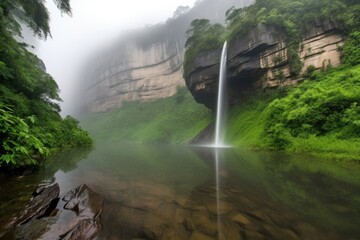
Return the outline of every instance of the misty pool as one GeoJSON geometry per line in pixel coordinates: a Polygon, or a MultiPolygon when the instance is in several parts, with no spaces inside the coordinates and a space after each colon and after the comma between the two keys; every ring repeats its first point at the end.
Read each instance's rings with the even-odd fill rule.
{"type": "Polygon", "coordinates": [[[37,185],[43,182],[57,182],[60,186],[61,195],[83,183],[89,186],[104,197],[104,206],[101,218],[103,229],[96,239],[228,239],[232,240],[241,239],[360,239],[360,164],[339,162],[300,155],[290,155],[281,153],[253,152],[230,148],[218,150],[196,147],[174,146],[151,146],[131,144],[98,143],[93,150],[83,150],[61,153],[56,156],[38,172],[22,178],[16,178],[0,182],[0,223],[21,210],[26,204],[37,185]],[[216,180],[216,154],[218,158],[218,184],[216,180]]]}

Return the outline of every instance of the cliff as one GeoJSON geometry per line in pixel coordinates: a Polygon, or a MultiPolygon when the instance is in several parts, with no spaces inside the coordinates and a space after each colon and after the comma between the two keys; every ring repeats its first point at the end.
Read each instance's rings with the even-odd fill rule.
{"type": "Polygon", "coordinates": [[[131,42],[125,44],[110,61],[101,63],[105,68],[98,69],[87,82],[86,97],[88,105],[88,110],[95,112],[102,111],[106,111],[110,109],[120,107],[124,102],[140,100],[145,101],[164,97],[171,96],[176,92],[176,88],[183,83],[181,67],[182,66],[183,46],[182,40],[170,42],[158,42],[146,48],[142,48],[131,42]]]}
{"type": "Polygon", "coordinates": [[[125,102],[134,101],[148,101],[171,96],[175,94],[177,87],[184,85],[183,72],[182,67],[186,37],[186,32],[192,20],[199,18],[207,18],[214,22],[224,22],[225,11],[232,6],[244,6],[250,4],[254,0],[247,0],[240,3],[235,0],[218,1],[216,0],[204,0],[197,2],[193,8],[179,7],[174,14],[174,17],[169,19],[164,23],[131,32],[107,49],[102,51],[93,57],[86,66],[83,74],[82,95],[83,103],[87,111],[96,112],[102,112],[121,107],[125,102]]]}
{"type": "MultiPolygon", "coordinates": [[[[336,22],[329,21],[315,23],[301,41],[298,52],[300,59],[304,63],[300,74],[295,76],[290,70],[287,46],[285,42],[278,32],[274,29],[260,25],[246,34],[237,37],[229,43],[228,52],[228,86],[230,103],[234,103],[252,94],[267,91],[279,87],[296,84],[298,82],[303,80],[307,72],[311,70],[325,69],[331,66],[336,66],[340,64],[340,56],[339,47],[343,45],[344,39],[340,26],[336,22]]],[[[216,49],[199,54],[189,65],[188,75],[186,77],[186,84],[197,102],[204,104],[209,108],[214,109],[217,92],[217,88],[220,56],[221,49],[216,49]]]]}

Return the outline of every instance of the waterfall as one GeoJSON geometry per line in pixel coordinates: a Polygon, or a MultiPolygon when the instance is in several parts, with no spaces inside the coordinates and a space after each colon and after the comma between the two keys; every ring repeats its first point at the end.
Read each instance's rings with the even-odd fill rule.
{"type": "Polygon", "coordinates": [[[226,89],[225,84],[226,86],[226,71],[227,65],[226,67],[227,59],[227,42],[225,42],[222,51],[220,64],[218,93],[217,104],[216,122],[215,135],[215,139],[214,143],[215,147],[223,147],[224,145],[224,119],[226,111],[225,112],[227,105],[227,100],[225,91],[226,89]]]}

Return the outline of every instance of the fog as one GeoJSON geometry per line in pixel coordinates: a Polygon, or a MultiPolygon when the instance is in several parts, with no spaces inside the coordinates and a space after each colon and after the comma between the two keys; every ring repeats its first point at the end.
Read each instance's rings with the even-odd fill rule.
{"type": "Polygon", "coordinates": [[[71,0],[72,12],[72,17],[66,15],[62,15],[51,0],[47,0],[47,5],[51,19],[50,25],[52,38],[49,38],[45,41],[41,40],[36,46],[35,50],[38,56],[45,62],[47,70],[55,79],[58,84],[61,91],[60,95],[63,100],[61,104],[62,110],[62,115],[74,114],[74,107],[79,100],[76,96],[76,84],[79,79],[80,71],[86,59],[96,52],[98,48],[101,48],[112,43],[122,35],[126,34],[128,30],[140,28],[146,25],[150,25],[165,21],[172,16],[178,6],[186,6],[193,7],[195,0],[154,0],[150,1],[144,0],[133,0],[129,1],[113,0],[71,0]]]}

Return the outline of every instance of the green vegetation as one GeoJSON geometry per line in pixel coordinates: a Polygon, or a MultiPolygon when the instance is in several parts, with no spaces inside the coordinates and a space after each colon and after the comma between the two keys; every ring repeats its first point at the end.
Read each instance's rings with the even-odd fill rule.
{"type": "MultiPolygon", "coordinates": [[[[43,143],[32,134],[30,132],[28,124],[24,120],[13,114],[13,110],[9,108],[0,103],[0,124],[2,127],[0,130],[1,137],[4,139],[0,147],[0,151],[2,154],[0,157],[0,162],[4,162],[7,164],[16,164],[18,159],[22,159],[28,164],[35,164],[36,162],[30,154],[47,155],[49,151],[44,147],[43,143]],[[23,158],[24,155],[27,158],[23,158]]],[[[34,122],[34,118],[29,116],[29,121],[34,122]]]]}
{"type": "MultiPolygon", "coordinates": [[[[1,101],[0,108],[0,167],[26,166],[32,164],[37,164],[39,159],[47,157],[52,149],[92,144],[91,138],[78,125],[78,121],[69,116],[64,119],[59,116],[60,108],[53,100],[60,101],[58,86],[54,80],[44,69],[42,61],[27,50],[28,46],[15,40],[15,36],[21,37],[21,23],[28,26],[40,37],[45,38],[50,34],[48,13],[43,1],[32,1],[17,0],[13,1],[1,1],[0,6],[0,94],[1,101]]],[[[69,0],[56,0],[55,2],[61,11],[65,13],[71,14],[69,0]]]]}
{"type": "MultiPolygon", "coordinates": [[[[194,20],[188,32],[189,33],[187,50],[185,54],[185,62],[184,67],[186,76],[188,69],[188,65],[195,57],[198,53],[219,47],[224,40],[231,41],[237,37],[245,35],[250,31],[256,29],[260,26],[271,29],[278,36],[273,36],[285,41],[288,49],[287,57],[292,75],[298,75],[303,65],[298,55],[299,45],[303,36],[314,26],[319,22],[333,21],[343,26],[345,35],[351,35],[354,42],[353,46],[359,46],[355,45],[359,38],[354,32],[360,30],[360,5],[358,1],[348,0],[280,0],[257,0],[253,5],[243,8],[232,8],[227,11],[226,16],[226,30],[216,31],[212,28],[221,29],[218,24],[212,25],[208,23],[205,19],[198,20],[194,20]],[[199,40],[197,37],[199,32],[202,36],[199,40]],[[209,41],[213,44],[205,44],[209,41]]],[[[346,57],[348,48],[344,48],[344,53],[346,57]]]]}
{"type": "Polygon", "coordinates": [[[208,50],[214,49],[220,46],[224,41],[222,37],[225,33],[225,29],[222,25],[218,24],[210,24],[210,21],[207,19],[195,19],[191,24],[190,28],[188,29],[186,33],[188,37],[185,46],[188,49],[184,57],[184,73],[183,75],[185,79],[188,74],[188,64],[201,52],[208,50]]]}
{"type": "Polygon", "coordinates": [[[348,40],[342,48],[343,58],[342,60],[344,64],[351,65],[349,66],[354,66],[358,64],[360,64],[360,31],[354,31],[354,32],[350,34],[350,36],[348,40]]]}
{"type": "Polygon", "coordinates": [[[186,143],[194,137],[209,124],[210,120],[209,110],[203,106],[196,103],[186,88],[183,87],[178,89],[177,94],[171,97],[150,102],[134,102],[126,103],[119,109],[104,113],[90,113],[85,116],[82,122],[84,123],[83,127],[89,131],[96,140],[103,140],[133,142],[158,143],[186,143]]]}
{"type": "MultiPolygon", "coordinates": [[[[311,152],[318,155],[340,158],[359,159],[360,147],[360,91],[359,87],[360,71],[358,64],[360,64],[360,2],[352,0],[256,0],[254,4],[244,8],[230,8],[226,14],[226,28],[217,25],[211,25],[206,19],[194,20],[188,32],[187,49],[185,54],[184,77],[188,77],[189,65],[199,54],[219,47],[224,40],[231,41],[252,31],[260,31],[264,28],[270,29],[274,33],[274,37],[285,41],[287,45],[287,58],[292,76],[298,75],[303,66],[298,54],[302,37],[320,22],[334,22],[343,28],[343,33],[347,40],[341,49],[343,66],[337,69],[329,68],[324,72],[316,72],[314,66],[309,66],[303,76],[309,79],[297,87],[287,89],[283,92],[266,97],[250,100],[232,109],[229,118],[228,140],[236,145],[243,145],[248,147],[303,152],[311,152]]],[[[278,78],[284,74],[280,72],[278,78]]],[[[280,58],[273,61],[281,61],[280,58]]]]}
{"type": "Polygon", "coordinates": [[[290,88],[286,94],[280,97],[275,95],[268,99],[259,99],[239,105],[232,110],[227,137],[235,145],[245,145],[249,147],[300,152],[308,152],[327,157],[359,160],[360,150],[360,65],[351,68],[333,69],[326,73],[314,73],[310,79],[296,87],[290,88]]]}

